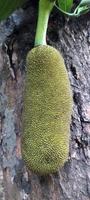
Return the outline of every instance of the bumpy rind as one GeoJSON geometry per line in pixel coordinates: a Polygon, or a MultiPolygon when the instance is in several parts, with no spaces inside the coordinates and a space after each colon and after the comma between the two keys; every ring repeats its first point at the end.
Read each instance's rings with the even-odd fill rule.
{"type": "Polygon", "coordinates": [[[69,146],[69,138],[70,126],[72,107],[72,94],[69,80],[66,68],[65,69],[64,61],[62,57],[58,51],[54,48],[48,45],[43,46],[39,46],[34,48],[28,53],[27,58],[27,69],[25,90],[24,99],[23,122],[23,131],[21,147],[22,151],[22,156],[25,161],[27,167],[37,173],[42,174],[46,174],[54,172],[58,170],[58,168],[63,166],[65,162],[68,158],[69,146]]]}

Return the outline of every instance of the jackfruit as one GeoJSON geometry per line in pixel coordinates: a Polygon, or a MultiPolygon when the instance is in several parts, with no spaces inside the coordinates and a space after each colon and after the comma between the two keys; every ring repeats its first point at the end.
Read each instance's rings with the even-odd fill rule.
{"type": "Polygon", "coordinates": [[[68,159],[69,145],[70,126],[72,107],[72,94],[69,80],[66,68],[65,69],[64,61],[62,57],[58,51],[54,48],[47,45],[42,45],[34,48],[28,53],[27,58],[27,69],[25,89],[24,99],[23,118],[23,131],[21,143],[22,156],[25,162],[27,167],[36,173],[43,174],[47,174],[55,172],[64,165],[64,162],[68,159]]]}

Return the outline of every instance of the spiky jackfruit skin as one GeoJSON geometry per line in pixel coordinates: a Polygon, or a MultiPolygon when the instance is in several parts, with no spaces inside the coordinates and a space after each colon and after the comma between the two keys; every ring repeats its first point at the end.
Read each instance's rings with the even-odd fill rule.
{"type": "Polygon", "coordinates": [[[68,75],[64,63],[63,59],[59,52],[54,48],[47,45],[44,46],[39,46],[33,49],[28,53],[27,60],[27,70],[25,90],[24,100],[23,121],[23,131],[21,147],[22,151],[22,156],[28,168],[39,174],[46,174],[54,172],[60,167],[63,166],[68,157],[69,145],[69,139],[70,125],[72,106],[72,94],[71,90],[68,75]]]}

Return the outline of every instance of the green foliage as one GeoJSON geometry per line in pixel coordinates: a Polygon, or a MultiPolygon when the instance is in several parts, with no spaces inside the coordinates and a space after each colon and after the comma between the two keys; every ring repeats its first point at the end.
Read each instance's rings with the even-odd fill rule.
{"type": "Polygon", "coordinates": [[[54,172],[58,170],[58,168],[63,166],[65,161],[68,159],[69,143],[69,133],[71,117],[72,103],[72,93],[70,88],[70,84],[66,68],[65,67],[64,62],[62,57],[56,49],[47,45],[41,45],[34,48],[28,53],[27,60],[27,67],[26,82],[24,98],[23,122],[23,132],[21,146],[22,152],[22,156],[25,161],[26,165],[30,169],[37,173],[46,174],[54,172]]]}
{"type": "Polygon", "coordinates": [[[0,0],[0,20],[6,19],[13,11],[22,6],[22,4],[27,0],[0,0]]]}
{"type": "Polygon", "coordinates": [[[73,4],[73,0],[58,0],[58,2],[59,8],[60,8],[64,11],[69,12],[71,9],[73,4]]]}
{"type": "Polygon", "coordinates": [[[76,8],[73,13],[68,12],[71,11],[68,9],[71,9],[73,4],[73,1],[71,0],[58,0],[58,6],[56,3],[55,7],[56,6],[58,10],[61,10],[59,11],[69,16],[75,17],[79,17],[81,15],[85,14],[90,11],[90,0],[81,0],[79,4],[76,8]]]}
{"type": "Polygon", "coordinates": [[[85,14],[90,11],[90,0],[81,0],[79,5],[77,7],[74,12],[75,14],[76,12],[77,16],[79,16],[83,14],[85,14]]]}
{"type": "Polygon", "coordinates": [[[90,0],[81,0],[79,5],[82,6],[86,6],[84,5],[90,6],[90,0]]]}
{"type": "MultiPolygon", "coordinates": [[[[69,16],[79,16],[86,13],[90,11],[90,0],[81,0],[79,5],[77,7],[73,13],[70,13],[71,9],[73,5],[73,0],[57,0],[57,5],[55,5],[61,12],[68,15],[69,16]]],[[[6,19],[10,14],[18,8],[22,6],[25,1],[26,3],[26,0],[0,0],[0,20],[6,19]]]]}

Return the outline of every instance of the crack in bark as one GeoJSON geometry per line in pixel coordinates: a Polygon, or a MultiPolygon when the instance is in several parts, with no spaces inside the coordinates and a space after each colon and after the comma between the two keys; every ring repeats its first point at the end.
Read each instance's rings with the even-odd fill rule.
{"type": "Polygon", "coordinates": [[[10,40],[10,43],[4,43],[3,45],[3,49],[5,53],[6,53],[8,58],[9,68],[11,76],[15,81],[16,79],[16,74],[14,66],[12,59],[13,47],[14,40],[12,44],[10,40]]]}

